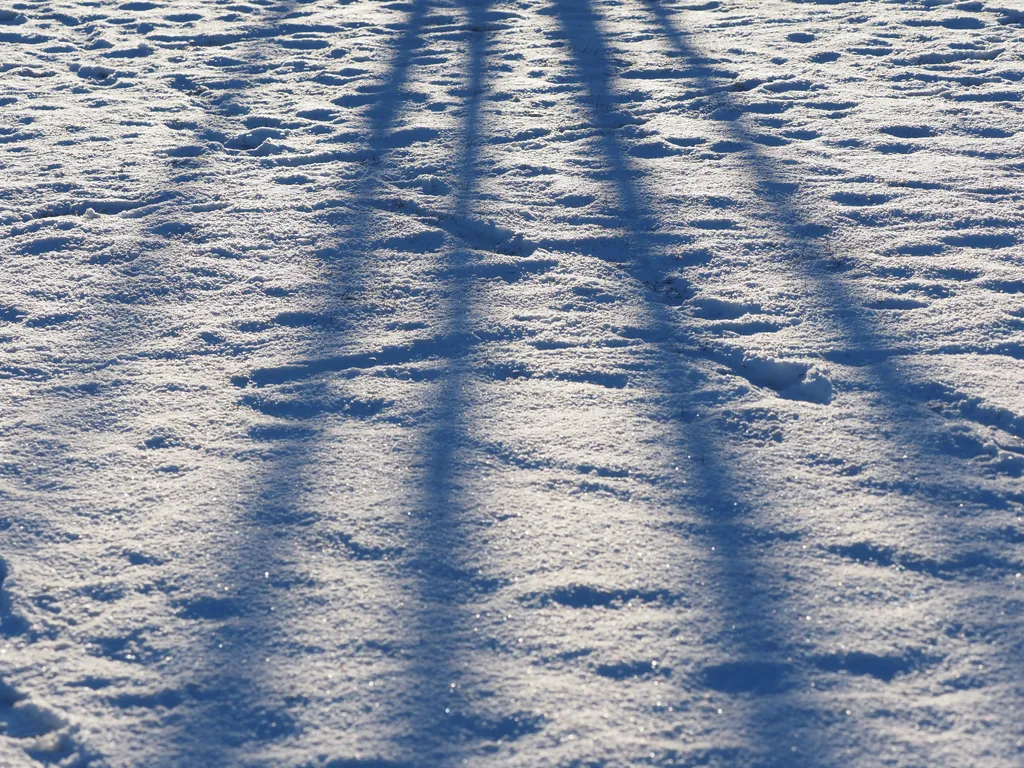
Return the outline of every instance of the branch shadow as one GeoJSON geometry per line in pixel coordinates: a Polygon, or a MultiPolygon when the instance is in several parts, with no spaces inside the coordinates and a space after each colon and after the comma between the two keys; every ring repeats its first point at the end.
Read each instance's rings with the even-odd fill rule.
{"type": "MultiPolygon", "coordinates": [[[[302,728],[294,709],[309,702],[280,696],[267,674],[277,658],[302,652],[282,646],[283,612],[274,610],[274,595],[303,588],[309,578],[290,554],[322,514],[302,504],[301,493],[315,473],[325,420],[340,412],[354,418],[374,418],[383,406],[373,400],[341,399],[324,389],[317,375],[380,364],[381,352],[336,355],[334,338],[355,329],[346,307],[337,295],[322,314],[344,319],[323,333],[320,346],[295,365],[259,369],[238,380],[242,405],[284,422],[253,435],[267,446],[257,454],[273,464],[259,474],[239,536],[222,541],[228,573],[222,576],[224,592],[200,595],[179,604],[180,616],[193,622],[224,622],[219,639],[231,653],[198,650],[192,666],[197,683],[184,688],[196,716],[183,723],[181,748],[163,764],[189,759],[218,764],[235,748],[253,743],[270,746],[302,728]],[[298,398],[279,398],[266,388],[310,379],[298,398]],[[268,705],[232,708],[226,701],[250,702],[258,690],[268,705]]],[[[468,623],[473,600],[498,586],[474,570],[471,516],[462,495],[472,396],[473,303],[470,278],[452,279],[446,300],[446,326],[440,337],[392,351],[398,359],[441,358],[449,362],[431,405],[430,426],[416,450],[423,477],[416,516],[406,530],[415,604],[410,633],[421,639],[404,689],[408,730],[393,739],[403,754],[429,754],[433,764],[454,763],[460,756],[460,745],[473,738],[509,739],[539,727],[539,721],[521,713],[508,717],[483,715],[462,682],[473,677],[468,656],[475,649],[468,623]]],[[[701,511],[687,531],[722,552],[717,571],[726,599],[722,610],[740,629],[715,638],[728,660],[702,670],[704,685],[742,700],[749,714],[747,726],[770,754],[771,765],[817,765],[837,762],[828,734],[812,732],[802,738],[819,756],[792,756],[793,730],[813,730],[814,725],[792,726],[789,734],[777,724],[813,721],[814,707],[795,692],[804,667],[786,656],[813,651],[779,624],[785,598],[756,587],[767,567],[750,554],[748,520],[757,512],[743,500],[756,492],[731,472],[714,437],[695,426],[674,443],[678,462],[693,469],[696,489],[678,502],[701,511]]],[[[386,165],[410,59],[428,3],[416,1],[385,88],[375,97],[383,107],[371,113],[377,125],[368,138],[367,157],[374,159],[357,185],[359,201],[380,201],[382,186],[376,165],[386,165]]],[[[491,1],[466,3],[470,24],[469,83],[459,176],[460,190],[450,219],[471,220],[477,177],[474,149],[479,142],[480,97],[485,81],[487,27],[491,1]]],[[[633,275],[657,289],[663,282],[650,229],[658,223],[631,214],[642,209],[645,195],[634,179],[635,173],[611,127],[600,130],[602,153],[611,169],[634,246],[633,275]]],[[[614,105],[609,63],[589,0],[559,0],[554,7],[573,51],[575,66],[597,105],[614,105]]],[[[659,293],[648,305],[649,337],[658,350],[658,370],[668,412],[692,401],[677,388],[696,374],[673,344],[679,323],[669,310],[670,299],[659,293]]],[[[776,190],[763,198],[789,238],[811,253],[821,249],[800,232],[806,218],[768,157],[755,147],[739,120],[725,127],[750,147],[752,174],[759,188],[776,190]]],[[[838,307],[856,353],[871,357],[879,336],[840,280],[826,271],[807,268],[808,274],[838,307]]],[[[875,362],[889,419],[906,424],[920,417],[906,398],[907,382],[885,357],[875,362]]],[[[372,227],[360,205],[324,216],[333,226],[351,232],[350,242],[368,242],[372,227]]],[[[345,267],[355,275],[345,288],[355,290],[373,278],[368,250],[347,253],[345,267]]],[[[659,3],[647,1],[683,58],[700,59],[659,3]]],[[[981,504],[997,504],[1001,498],[966,490],[960,478],[949,477],[941,492],[981,504]]],[[[447,253],[451,268],[471,263],[471,249],[460,245],[447,253]]],[[[341,759],[334,766],[399,765],[384,758],[341,759]]],[[[147,706],[178,706],[181,694],[172,692],[141,702],[147,706]]],[[[894,489],[932,499],[938,492],[934,484],[894,489]]],[[[929,444],[924,426],[911,442],[929,444]]]]}
{"type": "MultiPolygon", "coordinates": [[[[1007,486],[997,491],[986,485],[976,464],[968,464],[978,450],[971,444],[962,447],[936,414],[936,385],[900,365],[902,350],[843,276],[848,259],[829,244],[830,232],[822,232],[813,215],[797,197],[797,187],[744,123],[744,105],[709,75],[696,76],[700,91],[719,94],[714,105],[719,125],[731,141],[744,148],[740,156],[762,209],[787,247],[782,263],[831,310],[829,320],[838,331],[844,347],[825,354],[832,363],[856,366],[867,373],[870,411],[876,423],[884,425],[893,472],[867,486],[870,493],[906,498],[926,513],[917,520],[932,523],[927,530],[917,529],[916,538],[933,540],[937,554],[914,553],[912,541],[907,551],[874,546],[864,541],[828,547],[830,554],[876,565],[891,565],[932,578],[951,578],[958,572],[974,583],[1002,580],[1020,569],[1020,563],[965,535],[962,527],[974,517],[989,511],[1019,511],[1024,495],[1007,486]]],[[[693,72],[706,72],[708,59],[691,41],[691,35],[680,31],[668,7],[656,0],[641,0],[676,54],[693,72]]],[[[884,681],[913,667],[896,657],[850,654],[838,663],[884,681]]],[[[1019,657],[1012,645],[996,653],[1006,665],[1019,668],[1019,657]]],[[[989,353],[1019,356],[1019,348],[1006,344],[996,345],[989,353]]],[[[814,660],[823,671],[833,671],[838,660],[825,657],[814,660]]],[[[960,406],[954,417],[974,421],[974,417],[960,406]]],[[[818,744],[832,739],[824,733],[818,744]]]]}
{"type": "MultiPolygon", "coordinates": [[[[530,715],[484,716],[463,683],[475,683],[468,656],[475,649],[468,623],[471,602],[498,587],[474,570],[471,516],[463,497],[472,385],[473,313],[469,279],[451,279],[444,330],[439,336],[401,348],[348,355],[335,355],[331,339],[350,328],[342,322],[323,334],[323,345],[292,366],[258,369],[241,381],[242,404],[268,415],[298,415],[302,404],[268,395],[268,387],[308,380],[300,398],[307,404],[330,400],[319,375],[380,364],[382,356],[393,355],[395,361],[429,358],[446,360],[447,367],[432,398],[428,430],[416,450],[423,477],[416,514],[405,533],[415,607],[409,633],[418,639],[402,690],[404,730],[392,738],[397,753],[441,765],[456,762],[468,740],[511,738],[540,726],[530,715]]],[[[678,502],[699,512],[687,532],[720,552],[716,572],[725,600],[720,613],[739,628],[710,637],[725,659],[700,670],[702,685],[731,697],[746,714],[747,741],[773,766],[837,764],[833,732],[817,729],[825,719],[799,687],[810,666],[802,659],[816,650],[779,622],[788,611],[786,597],[757,586],[771,567],[753,555],[750,530],[757,508],[743,501],[756,492],[731,471],[715,436],[693,426],[673,442],[678,462],[694,471],[694,489],[678,502]]],[[[271,658],[276,650],[269,598],[258,587],[246,586],[265,563],[282,566],[279,552],[288,546],[293,526],[313,522],[318,515],[291,498],[313,470],[322,409],[314,404],[297,436],[267,434],[279,455],[261,483],[250,519],[255,529],[237,548],[248,562],[231,581],[244,610],[222,601],[185,607],[196,618],[242,616],[227,640],[247,657],[271,658]]],[[[613,127],[606,123],[599,132],[603,158],[610,167],[633,246],[631,272],[656,291],[648,307],[649,337],[656,349],[667,411],[691,402],[677,386],[695,375],[671,340],[679,336],[678,321],[671,313],[652,233],[658,222],[642,214],[645,196],[613,127]]],[[[595,106],[595,123],[600,124],[617,100],[610,81],[611,66],[591,3],[560,0],[553,5],[573,54],[575,67],[595,106]]],[[[483,88],[488,2],[466,4],[470,25],[468,84],[457,198],[447,221],[472,219],[481,92],[483,88]]],[[[800,243],[803,254],[825,251],[804,234],[806,219],[770,160],[752,141],[737,119],[723,126],[750,147],[751,174],[788,241],[800,243]]],[[[240,734],[241,742],[272,743],[300,727],[285,703],[259,711],[223,712],[202,725],[215,757],[227,743],[224,732],[240,734]]],[[[878,348],[877,334],[838,278],[824,270],[807,268],[804,274],[834,303],[853,348],[867,355],[878,348]]],[[[379,123],[369,139],[368,156],[385,165],[409,59],[400,54],[387,88],[373,96],[381,107],[371,113],[379,123]]],[[[903,381],[884,358],[880,390],[886,398],[887,418],[914,424],[917,415],[902,395],[903,381]]],[[[241,668],[216,694],[217,699],[266,685],[261,674],[241,668]]],[[[357,186],[359,202],[387,206],[376,170],[371,167],[357,186]]],[[[329,217],[333,226],[352,228],[354,241],[367,241],[371,227],[358,217],[358,207],[329,217]]],[[[683,59],[697,62],[701,58],[673,28],[662,5],[650,3],[683,59]]],[[[459,245],[447,253],[451,268],[465,267],[473,258],[470,247],[459,245]]],[[[302,581],[285,566],[275,568],[275,586],[292,590],[302,581]]],[[[334,765],[398,765],[384,757],[365,760],[341,758],[334,765]]],[[[934,498],[935,486],[902,486],[898,490],[934,498]]],[[[732,747],[706,751],[704,759],[729,759],[732,747]]],[[[412,22],[401,52],[413,48],[416,22],[412,22]]],[[[999,497],[967,495],[968,500],[995,504],[999,497]]],[[[344,305],[335,305],[327,314],[347,317],[344,305]]],[[[954,493],[966,493],[954,480],[946,486],[954,493]]],[[[662,755],[667,763],[687,754],[662,755]]],[[[422,13],[425,4],[415,3],[412,14],[422,13]]],[[[366,252],[348,260],[366,261],[366,252]]]]}

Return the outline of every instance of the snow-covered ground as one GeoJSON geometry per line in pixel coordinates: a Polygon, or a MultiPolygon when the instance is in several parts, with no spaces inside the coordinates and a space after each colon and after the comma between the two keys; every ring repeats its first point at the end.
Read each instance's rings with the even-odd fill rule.
{"type": "Polygon", "coordinates": [[[6,0],[0,25],[0,765],[398,768],[404,766],[1017,767],[1024,757],[1024,7],[1016,0],[679,0],[246,0],[6,0]]]}

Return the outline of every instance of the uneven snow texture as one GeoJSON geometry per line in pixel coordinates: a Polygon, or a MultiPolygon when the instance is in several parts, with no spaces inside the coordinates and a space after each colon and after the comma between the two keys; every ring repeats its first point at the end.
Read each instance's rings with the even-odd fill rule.
{"type": "Polygon", "coordinates": [[[1024,754],[1024,12],[1018,0],[396,0],[65,0],[5,1],[0,26],[0,766],[379,766],[1018,767],[1024,754]]]}

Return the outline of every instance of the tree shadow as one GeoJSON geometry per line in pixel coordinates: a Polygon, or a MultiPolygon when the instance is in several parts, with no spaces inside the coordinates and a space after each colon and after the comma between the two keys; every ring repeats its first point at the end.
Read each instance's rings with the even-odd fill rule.
{"type": "Polygon", "coordinates": [[[680,517],[667,524],[691,550],[713,551],[704,561],[709,570],[709,612],[716,615],[717,626],[702,629],[706,651],[692,683],[728,701],[730,723],[711,737],[724,743],[664,752],[651,759],[657,764],[676,764],[680,761],[730,762],[752,752],[762,766],[839,765],[837,729],[822,726],[832,718],[822,711],[809,686],[815,645],[782,621],[793,618],[792,595],[778,592],[786,580],[777,565],[758,555],[758,538],[785,535],[760,529],[768,523],[746,472],[733,472],[731,462],[739,459],[721,444],[722,436],[698,421],[687,425],[678,414],[692,411],[698,396],[683,389],[707,378],[702,351],[679,346],[678,339],[688,337],[672,307],[679,299],[668,287],[668,273],[661,265],[673,261],[660,252],[654,234],[659,224],[644,213],[646,196],[615,130],[629,120],[617,114],[618,98],[611,84],[612,63],[591,1],[554,0],[550,8],[570,49],[571,68],[586,94],[602,154],[623,211],[622,225],[629,230],[629,271],[646,285],[645,328],[633,331],[654,350],[654,362],[644,365],[657,379],[655,418],[675,424],[667,439],[674,466],[665,468],[666,477],[680,471],[688,480],[686,489],[674,494],[680,517]]]}
{"type": "MultiPolygon", "coordinates": [[[[338,601],[354,606],[372,598],[334,581],[345,568],[380,568],[393,552],[360,543],[346,532],[346,515],[335,502],[319,498],[331,426],[341,420],[374,420],[387,403],[351,392],[320,377],[288,376],[286,366],[277,368],[277,377],[235,376],[239,405],[257,413],[257,422],[247,435],[253,444],[248,470],[227,508],[242,510],[221,534],[224,557],[214,568],[218,580],[178,602],[177,613],[203,650],[176,665],[181,677],[192,679],[176,695],[188,704],[188,713],[179,721],[179,736],[157,765],[178,765],[182,759],[211,765],[229,763],[238,749],[269,749],[297,741],[318,714],[310,711],[317,703],[338,710],[354,693],[346,689],[333,697],[305,690],[314,670],[329,682],[338,664],[338,649],[354,652],[371,640],[355,636],[345,616],[316,620],[327,608],[321,595],[342,593],[338,601]],[[290,673],[296,663],[304,665],[301,673],[290,673]]],[[[403,107],[409,103],[406,88],[430,2],[418,0],[407,7],[401,30],[395,36],[392,59],[365,111],[367,123],[358,177],[345,179],[347,196],[322,207],[319,218],[342,242],[337,248],[316,253],[331,276],[327,296],[310,312],[281,313],[272,321],[283,328],[295,328],[302,343],[297,356],[322,360],[357,337],[365,315],[356,311],[354,301],[383,277],[388,265],[377,263],[372,252],[377,213],[388,188],[384,179],[394,147],[391,138],[403,107]]],[[[269,44],[278,20],[290,13],[292,5],[274,8],[275,16],[249,36],[261,44],[269,44]]],[[[336,760],[338,765],[391,765],[385,758],[336,760]]],[[[259,51],[252,49],[248,66],[259,68],[259,51]]],[[[217,516],[217,506],[206,511],[217,516]]]]}
{"type": "MultiPolygon", "coordinates": [[[[902,372],[895,361],[905,353],[884,330],[843,274],[850,266],[850,259],[831,243],[832,229],[820,223],[798,198],[798,185],[765,150],[757,135],[744,124],[745,106],[732,95],[729,84],[715,81],[709,73],[709,58],[691,44],[688,35],[679,31],[666,4],[650,0],[641,0],[644,7],[657,21],[657,30],[670,45],[676,57],[687,66],[700,91],[713,96],[716,124],[736,148],[761,210],[784,246],[782,264],[828,311],[827,323],[838,331],[843,347],[824,353],[825,360],[870,371],[872,404],[880,422],[892,425],[892,457],[900,456],[910,446],[915,454],[901,459],[901,480],[878,488],[881,492],[899,492],[929,504],[940,498],[992,508],[1006,508],[1008,498],[982,487],[945,448],[953,448],[948,437],[941,434],[929,397],[935,394],[935,388],[902,372]]],[[[1016,494],[1016,502],[1024,502],[1024,496],[1016,494]]]]}
{"type": "MultiPolygon", "coordinates": [[[[451,210],[438,211],[393,195],[383,178],[396,164],[391,140],[405,96],[405,85],[432,3],[413,3],[386,84],[367,106],[374,126],[366,146],[366,172],[352,183],[354,203],[333,208],[324,218],[351,244],[338,265],[353,277],[310,317],[297,313],[283,321],[303,325],[328,316],[317,344],[308,344],[294,355],[295,363],[255,369],[235,379],[241,404],[275,420],[251,436],[266,443],[269,469],[261,471],[233,550],[229,590],[244,609],[201,600],[197,618],[227,618],[224,646],[249,663],[203,669],[202,676],[218,680],[216,700],[252,701],[254,689],[269,703],[262,711],[215,712],[208,708],[189,727],[201,725],[211,756],[248,743],[270,744],[293,737],[303,727],[295,706],[304,702],[275,668],[304,655],[301,647],[291,652],[281,646],[301,630],[272,605],[278,590],[291,590],[287,603],[315,601],[315,595],[301,594],[310,577],[293,556],[310,548],[321,530],[342,542],[334,552],[361,569],[375,569],[390,586],[378,599],[407,625],[400,637],[334,637],[352,665],[367,646],[390,657],[378,670],[374,693],[384,698],[386,717],[365,716],[344,741],[358,745],[338,748],[334,766],[448,764],[458,759],[468,740],[509,739],[538,727],[528,715],[489,712],[496,706],[494,689],[479,692],[482,670],[472,669],[468,655],[485,642],[472,632],[471,602],[498,587],[478,569],[469,512],[461,498],[473,373],[470,357],[480,340],[473,335],[473,265],[479,260],[475,249],[515,249],[502,232],[475,220],[476,162],[488,32],[495,20],[489,0],[465,4],[466,23],[447,33],[468,40],[465,105],[457,148],[451,210]],[[389,524],[402,544],[380,548],[344,531],[352,515],[302,501],[307,488],[315,487],[331,418],[387,419],[387,402],[338,394],[348,377],[328,374],[374,369],[423,360],[441,361],[444,371],[416,386],[431,390],[417,419],[402,428],[417,433],[404,453],[412,457],[409,487],[388,492],[387,505],[411,509],[407,524],[389,524]],[[360,322],[348,298],[381,275],[370,263],[376,218],[387,212],[404,212],[444,232],[442,275],[451,275],[442,287],[440,327],[430,336],[383,349],[360,322]],[[353,347],[361,341],[370,351],[337,354],[337,347],[353,347]],[[490,700],[484,713],[476,704],[480,698],[490,700]]],[[[335,710],[363,709],[371,696],[350,691],[334,700],[335,710]]],[[[350,594],[342,602],[347,611],[373,597],[350,594]]]]}
{"type": "MultiPolygon", "coordinates": [[[[402,695],[410,707],[401,715],[408,728],[397,741],[418,766],[458,764],[480,741],[510,741],[540,729],[540,720],[526,711],[508,712],[506,700],[489,670],[472,658],[495,650],[473,626],[482,623],[476,610],[502,585],[481,566],[479,537],[486,524],[472,504],[472,453],[474,442],[471,436],[474,389],[481,379],[472,359],[481,342],[474,332],[477,299],[475,267],[494,244],[456,235],[443,248],[443,272],[447,277],[438,340],[430,350],[444,361],[444,371],[432,386],[420,436],[412,450],[417,473],[421,475],[414,488],[414,506],[405,536],[409,548],[407,568],[412,571],[408,635],[417,644],[405,674],[402,695]]],[[[458,34],[467,41],[464,108],[455,155],[457,160],[450,220],[460,222],[475,222],[482,104],[488,84],[487,61],[491,33],[502,27],[503,14],[492,0],[464,0],[458,5],[467,17],[458,34]]]]}
{"type": "MultiPolygon", "coordinates": [[[[770,765],[829,765],[841,763],[842,745],[862,741],[853,732],[863,726],[835,719],[806,687],[814,675],[842,668],[886,681],[915,665],[908,659],[860,653],[832,659],[780,621],[796,611],[791,598],[763,586],[785,584],[785,573],[756,554],[757,539],[785,534],[759,530],[765,517],[748,472],[733,472],[729,462],[737,459],[710,428],[696,423],[680,426],[675,440],[676,462],[690,476],[690,492],[681,496],[680,505],[699,509],[698,521],[680,527],[722,554],[712,560],[724,599],[719,612],[736,626],[713,641],[726,660],[705,667],[699,681],[708,689],[726,694],[746,712],[747,743],[770,765]]],[[[722,123],[734,144],[742,144],[752,184],[776,231],[794,256],[788,265],[793,274],[835,310],[830,317],[848,348],[829,360],[872,366],[875,418],[893,427],[889,441],[895,457],[913,445],[914,457],[903,456],[899,477],[867,488],[870,493],[895,493],[914,499],[917,505],[953,508],[958,500],[978,507],[1005,508],[1014,494],[1001,495],[984,487],[957,458],[942,449],[943,440],[918,394],[922,389],[899,371],[879,329],[841,277],[842,264],[795,198],[792,186],[736,116],[722,123]]],[[[619,97],[612,86],[612,59],[605,47],[593,4],[555,0],[550,7],[573,54],[575,74],[588,90],[601,147],[624,210],[642,212],[645,194],[614,131],[629,120],[615,113],[619,97]]],[[[692,411],[693,397],[679,390],[679,384],[702,376],[697,364],[706,353],[705,344],[679,344],[689,337],[664,290],[666,272],[652,233],[659,225],[643,215],[622,217],[634,249],[630,265],[633,275],[651,287],[647,309],[648,328],[635,334],[656,348],[665,414],[692,411]]],[[[717,95],[719,110],[742,114],[742,107],[705,72],[708,61],[673,27],[663,3],[644,0],[644,6],[658,19],[680,60],[705,92],[717,95]]],[[[980,553],[975,559],[1002,574],[1016,566],[1000,557],[980,553]]],[[[923,572],[939,572],[945,566],[930,560],[923,572]]]]}
{"type": "MultiPolygon", "coordinates": [[[[408,638],[417,640],[400,683],[400,731],[392,735],[393,752],[368,759],[340,758],[335,765],[396,765],[391,759],[442,765],[458,761],[470,739],[511,739],[540,727],[528,713],[487,715],[472,689],[479,682],[470,657],[480,646],[471,636],[471,605],[498,586],[477,570],[472,517],[465,495],[472,403],[473,301],[470,278],[451,278],[445,298],[444,328],[436,337],[393,348],[337,355],[338,335],[356,331],[354,315],[339,297],[375,279],[368,262],[374,207],[405,204],[389,202],[379,173],[391,154],[390,132],[394,128],[419,24],[428,4],[416,2],[392,69],[369,114],[376,124],[368,140],[366,173],[355,184],[354,203],[325,214],[325,220],[365,248],[348,251],[343,267],[354,275],[316,316],[335,318],[292,365],[258,369],[239,380],[241,403],[270,417],[285,416],[286,425],[259,433],[274,463],[257,481],[244,535],[224,543],[235,554],[227,584],[231,598],[207,594],[180,606],[185,619],[225,621],[221,637],[243,663],[234,666],[212,655],[189,696],[201,703],[187,728],[187,751],[216,761],[238,746],[287,740],[302,727],[295,709],[303,699],[288,701],[272,660],[302,657],[301,649],[285,646],[284,612],[273,610],[273,590],[301,591],[307,577],[288,552],[297,551],[297,529],[314,526],[322,514],[301,502],[301,492],[315,474],[325,423],[336,413],[373,418],[375,402],[343,397],[339,406],[321,374],[417,359],[441,359],[447,365],[432,393],[422,440],[416,447],[414,515],[405,530],[401,572],[408,568],[411,602],[408,638]],[[268,704],[261,708],[224,709],[224,700],[253,701],[255,689],[268,704]],[[286,398],[273,388],[280,384],[290,389],[286,398]]],[[[780,622],[791,610],[785,596],[758,585],[781,582],[772,565],[757,558],[753,538],[758,508],[745,500],[757,494],[732,470],[716,435],[691,424],[672,440],[677,463],[689,469],[693,483],[678,505],[697,512],[683,530],[720,554],[711,560],[720,592],[722,624],[737,628],[706,635],[717,649],[717,661],[699,669],[701,686],[729,697],[745,721],[746,742],[770,765],[836,765],[836,729],[821,728],[826,719],[802,685],[812,672],[814,647],[780,622]]],[[[572,52],[574,66],[593,103],[602,156],[611,171],[632,245],[631,272],[653,289],[647,312],[649,340],[656,349],[665,412],[677,412],[693,399],[678,390],[679,383],[701,375],[672,344],[680,332],[652,231],[659,223],[642,214],[646,195],[607,117],[618,102],[610,81],[611,64],[591,3],[561,0],[552,6],[572,52]]],[[[800,244],[806,278],[836,306],[852,349],[869,357],[878,347],[877,332],[830,267],[832,259],[818,241],[805,235],[807,219],[768,156],[761,151],[738,119],[722,126],[748,149],[752,178],[787,241],[800,244]]],[[[457,195],[451,212],[412,212],[440,223],[471,221],[477,184],[476,157],[486,56],[487,2],[466,4],[469,21],[468,81],[457,195]]],[[[884,357],[879,391],[885,396],[886,418],[911,423],[916,417],[901,392],[904,382],[884,357]]],[[[662,5],[649,2],[684,60],[701,59],[673,29],[662,5]]],[[[450,268],[457,269],[473,261],[472,246],[461,243],[445,249],[450,268]]],[[[383,554],[350,539],[347,552],[372,561],[383,554]]],[[[898,491],[934,498],[936,485],[899,486],[898,491]]],[[[706,749],[702,760],[729,760],[731,747],[706,749]]],[[[694,756],[682,750],[660,758],[664,764],[694,756]]],[[[963,484],[952,478],[942,487],[963,495],[963,484]]],[[[317,319],[291,316],[280,320],[301,325],[317,319]]],[[[960,496],[992,504],[993,497],[960,496]]]]}
{"type": "MultiPolygon", "coordinates": [[[[379,402],[326,389],[321,374],[379,365],[390,353],[397,360],[440,358],[448,363],[432,397],[422,441],[416,445],[415,515],[404,532],[413,603],[409,633],[418,643],[401,684],[404,730],[392,736],[398,758],[414,754],[409,764],[456,762],[469,739],[511,739],[540,726],[528,713],[488,715],[473,693],[471,606],[476,598],[494,591],[497,585],[476,569],[471,514],[465,495],[472,403],[473,296],[471,278],[452,278],[445,300],[445,327],[439,337],[403,347],[339,355],[337,337],[358,330],[343,297],[374,280],[369,251],[373,205],[383,201],[380,167],[387,165],[394,127],[426,3],[416,2],[379,101],[367,146],[366,172],[356,184],[356,202],[324,216],[326,221],[366,249],[326,255],[354,276],[314,315],[336,318],[292,365],[261,368],[238,380],[240,403],[273,419],[250,436],[264,446],[255,452],[252,488],[234,489],[250,496],[236,530],[222,540],[226,570],[216,588],[177,603],[180,617],[200,628],[193,637],[207,638],[206,622],[221,622],[213,636],[226,650],[198,651],[189,663],[195,684],[123,704],[175,708],[186,699],[194,716],[183,717],[180,749],[162,762],[169,765],[185,760],[219,764],[237,747],[283,743],[303,728],[297,709],[310,703],[286,684],[286,660],[307,653],[282,628],[303,621],[302,610],[324,610],[302,592],[312,578],[295,554],[319,540],[313,530],[326,513],[302,501],[302,492],[314,482],[327,423],[334,417],[373,418],[384,408],[379,402]],[[287,592],[302,599],[290,615],[274,602],[287,592]],[[272,387],[287,385],[287,397],[272,387]]],[[[789,657],[814,651],[779,622],[788,612],[786,597],[757,586],[771,567],[751,554],[756,505],[744,500],[757,493],[732,472],[716,437],[698,426],[681,428],[672,445],[679,464],[691,469],[695,487],[678,505],[700,511],[684,530],[721,553],[712,560],[724,595],[723,622],[739,627],[707,638],[720,646],[722,660],[700,670],[702,685],[732,697],[746,715],[747,730],[760,741],[770,765],[817,765],[837,762],[830,734],[816,732],[815,705],[796,689],[808,666],[789,657]],[[795,756],[790,749],[798,740],[802,751],[795,756]]],[[[678,385],[701,374],[671,342],[680,335],[650,229],[658,224],[640,215],[645,197],[613,128],[605,124],[599,132],[603,157],[610,167],[634,248],[633,274],[654,288],[647,314],[667,413],[693,400],[678,385]]],[[[481,94],[485,83],[487,14],[493,4],[484,0],[465,6],[470,19],[467,101],[459,166],[460,193],[446,221],[469,221],[473,216],[481,94]]],[[[579,74],[595,104],[595,124],[616,101],[609,77],[610,66],[589,0],[555,2],[579,74]]],[[[786,236],[812,253],[821,247],[799,232],[804,217],[767,156],[759,152],[737,120],[728,126],[736,139],[750,144],[757,186],[775,190],[762,199],[775,210],[786,236]]],[[[877,335],[839,279],[827,271],[810,271],[853,326],[849,334],[857,354],[872,355],[877,335]]],[[[892,404],[887,418],[910,419],[899,372],[884,358],[881,391],[892,404]]],[[[697,57],[658,3],[650,3],[683,56],[697,57]]],[[[388,553],[342,537],[348,556],[361,561],[382,559],[388,553]]],[[[445,250],[451,268],[466,266],[474,257],[469,245],[445,250]]],[[[999,499],[965,494],[956,477],[941,486],[958,498],[993,504],[999,499]]],[[[339,759],[333,765],[398,765],[383,757],[339,759]]],[[[897,489],[934,498],[936,485],[897,489]]],[[[706,759],[728,759],[728,753],[711,750],[706,759]]],[[[217,515],[224,506],[211,501],[207,513],[217,515]]],[[[292,314],[281,323],[310,321],[292,314]]],[[[689,756],[662,756],[665,764],[689,756]]]]}

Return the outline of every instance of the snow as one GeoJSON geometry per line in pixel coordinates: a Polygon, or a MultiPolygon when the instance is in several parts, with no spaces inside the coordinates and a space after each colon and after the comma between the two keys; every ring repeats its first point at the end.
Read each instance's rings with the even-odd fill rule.
{"type": "Polygon", "coordinates": [[[0,750],[0,766],[618,766],[1018,766],[1024,757],[1024,156],[1024,9],[1012,0],[949,3],[942,0],[248,0],[9,0],[0,11],[0,750]]]}

